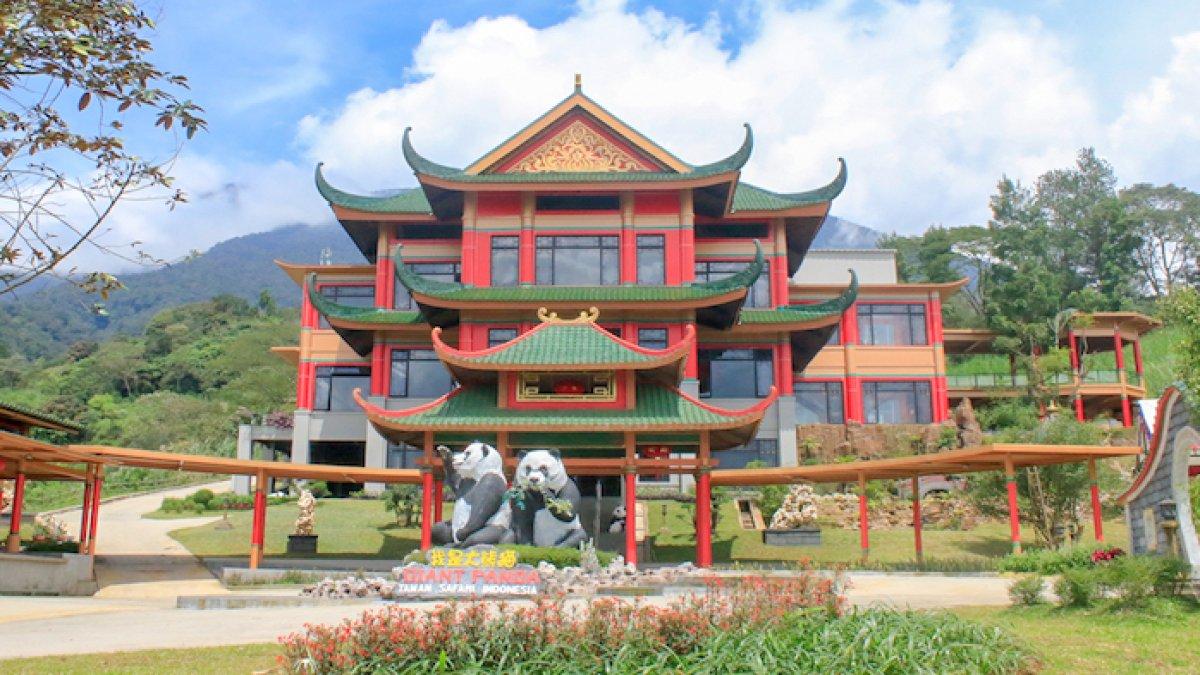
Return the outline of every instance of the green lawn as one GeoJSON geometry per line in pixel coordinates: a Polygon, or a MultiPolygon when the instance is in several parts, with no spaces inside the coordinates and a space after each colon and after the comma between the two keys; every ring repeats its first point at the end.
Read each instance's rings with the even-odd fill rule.
{"type": "Polygon", "coordinates": [[[1034,648],[1045,664],[1045,673],[1196,673],[1200,657],[1200,611],[1185,611],[1173,616],[1148,616],[1143,614],[1092,612],[1039,607],[1035,608],[965,608],[953,610],[960,616],[1000,627],[1021,637],[1034,648]]]}
{"type": "MultiPolygon", "coordinates": [[[[315,519],[321,557],[400,559],[419,544],[419,528],[398,528],[379,500],[320,499],[315,519]]],[[[855,563],[860,556],[857,530],[824,528],[822,547],[771,547],[761,543],[761,533],[739,528],[732,502],[724,504],[714,539],[714,561],[753,564],[793,561],[807,558],[819,563],[855,563]]],[[[988,568],[988,561],[1010,552],[1006,523],[987,523],[970,531],[924,530],[925,558],[931,569],[963,570],[988,568]]],[[[694,543],[690,507],[677,502],[655,501],[648,503],[650,534],[656,538],[650,562],[694,561],[694,543]]],[[[251,512],[239,511],[228,513],[232,529],[222,529],[222,522],[174,531],[171,535],[200,557],[248,556],[251,512]]],[[[883,564],[902,564],[913,560],[912,530],[906,528],[871,532],[871,562],[883,564]]],[[[287,538],[297,513],[294,503],[267,507],[266,555],[284,557],[287,538]]],[[[1126,546],[1127,531],[1123,520],[1106,521],[1107,540],[1114,545],[1126,546]]],[[[1028,543],[1034,538],[1031,529],[1022,533],[1028,543]]],[[[447,503],[446,518],[451,509],[447,503]]]]}
{"type": "Polygon", "coordinates": [[[31,658],[0,661],[0,672],[16,675],[21,674],[88,675],[99,673],[142,674],[175,673],[208,674],[247,673],[269,669],[275,667],[275,656],[280,653],[278,645],[269,643],[238,646],[140,651],[31,658]]]}

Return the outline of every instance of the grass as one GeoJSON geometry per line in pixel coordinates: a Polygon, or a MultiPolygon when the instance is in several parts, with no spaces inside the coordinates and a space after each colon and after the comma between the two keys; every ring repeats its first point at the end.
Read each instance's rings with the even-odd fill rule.
{"type": "Polygon", "coordinates": [[[1195,672],[1200,659],[1200,612],[1183,610],[1162,615],[1055,609],[1050,607],[1027,608],[960,608],[952,611],[959,616],[1004,629],[1034,645],[1045,666],[1044,673],[1178,673],[1195,672]]]}
{"type": "MultiPolygon", "coordinates": [[[[131,480],[125,483],[120,479],[122,469],[118,469],[107,476],[102,491],[102,498],[108,498],[153,490],[203,484],[224,478],[205,474],[195,474],[164,471],[162,476],[156,475],[147,480],[131,480]]],[[[83,486],[80,482],[29,481],[26,486],[24,509],[27,513],[35,513],[69,507],[78,507],[82,504],[83,486]]]]}
{"type": "Polygon", "coordinates": [[[21,674],[89,675],[102,673],[140,674],[179,673],[207,674],[246,673],[275,667],[275,656],[281,652],[278,644],[261,644],[184,649],[173,649],[41,657],[0,661],[0,672],[16,675],[21,674]]]}
{"type": "MultiPolygon", "coordinates": [[[[319,500],[315,528],[320,538],[318,556],[289,556],[294,558],[321,557],[400,559],[419,545],[419,527],[399,528],[379,500],[319,500]]],[[[820,564],[858,564],[860,553],[857,530],[823,528],[821,547],[780,547],[763,545],[759,531],[740,529],[732,501],[722,505],[713,545],[715,562],[748,565],[769,565],[808,559],[820,564]]],[[[924,529],[925,569],[956,572],[994,569],[994,561],[1011,551],[1007,523],[989,522],[968,531],[924,529]]],[[[649,532],[656,540],[648,562],[678,562],[694,560],[694,539],[690,506],[674,501],[652,501],[648,503],[649,532]]],[[[172,536],[200,557],[232,557],[248,555],[251,512],[228,512],[231,529],[220,529],[222,522],[173,531],[172,536]]],[[[870,569],[910,569],[915,568],[911,528],[871,531],[870,569]]],[[[294,503],[267,507],[266,555],[285,558],[286,542],[296,515],[294,503]]],[[[1104,523],[1109,544],[1127,547],[1127,528],[1122,518],[1104,523]]],[[[1024,541],[1033,542],[1032,529],[1024,529],[1024,541]]]]}

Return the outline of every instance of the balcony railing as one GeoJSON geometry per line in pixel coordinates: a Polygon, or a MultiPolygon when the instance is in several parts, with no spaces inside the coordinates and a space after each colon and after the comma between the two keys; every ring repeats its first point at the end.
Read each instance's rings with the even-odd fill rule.
{"type": "MultiPolygon", "coordinates": [[[[1024,374],[1000,373],[984,373],[967,375],[947,375],[947,385],[949,389],[959,390],[966,389],[1015,389],[1029,387],[1029,377],[1024,374]]],[[[1082,384],[1117,384],[1120,380],[1118,370],[1090,370],[1085,372],[1082,378],[1082,384]]],[[[1046,378],[1046,383],[1063,386],[1074,385],[1074,379],[1071,373],[1057,373],[1046,378]]],[[[1132,386],[1141,386],[1141,378],[1135,371],[1126,371],[1126,382],[1132,386]]]]}

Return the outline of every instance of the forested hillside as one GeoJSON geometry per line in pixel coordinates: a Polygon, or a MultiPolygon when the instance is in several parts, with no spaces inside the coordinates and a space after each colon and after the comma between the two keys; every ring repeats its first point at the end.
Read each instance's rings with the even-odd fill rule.
{"type": "Polygon", "coordinates": [[[363,258],[339,226],[312,227],[297,225],[228,240],[203,253],[164,267],[119,275],[126,288],[112,293],[106,301],[68,284],[56,284],[33,292],[0,296],[0,355],[19,354],[30,358],[59,357],[73,344],[82,340],[101,341],[113,335],[138,335],[156,314],[168,308],[230,294],[254,303],[262,291],[267,290],[281,306],[299,305],[300,291],[273,262],[276,258],[296,262],[318,262],[324,248],[330,248],[334,262],[363,262],[363,258]]]}

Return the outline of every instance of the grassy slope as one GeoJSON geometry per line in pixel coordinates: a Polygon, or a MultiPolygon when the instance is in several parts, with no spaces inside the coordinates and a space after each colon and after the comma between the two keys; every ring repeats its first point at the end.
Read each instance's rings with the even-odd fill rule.
{"type": "Polygon", "coordinates": [[[161,673],[217,674],[234,673],[247,673],[266,670],[275,666],[275,656],[280,653],[278,645],[268,643],[247,645],[203,648],[159,650],[43,657],[0,661],[0,672],[15,674],[89,675],[103,673],[117,673],[135,675],[155,675],[161,673]]]}
{"type": "MultiPolygon", "coordinates": [[[[315,520],[322,557],[399,559],[418,545],[419,529],[397,527],[379,500],[320,500],[315,520]]],[[[759,532],[739,529],[732,503],[726,503],[714,539],[714,560],[748,563],[798,560],[808,558],[821,563],[853,562],[859,557],[857,530],[824,528],[821,548],[763,546],[759,532]]],[[[937,559],[983,568],[989,559],[1005,555],[1010,549],[1006,523],[988,523],[969,531],[924,530],[926,559],[931,562],[937,559]]],[[[676,502],[649,502],[650,533],[657,538],[652,560],[660,562],[694,560],[694,540],[691,527],[691,510],[676,502]],[[662,506],[668,506],[664,522],[662,506]]],[[[230,512],[231,529],[218,529],[215,524],[173,531],[171,535],[198,556],[240,556],[248,554],[250,512],[230,512]]],[[[901,563],[914,559],[910,528],[871,532],[871,559],[876,562],[901,563]]],[[[282,556],[297,511],[294,504],[268,507],[266,553],[270,556],[282,556]]],[[[1126,546],[1127,533],[1123,520],[1106,521],[1107,540],[1114,545],[1126,546]]],[[[1024,535],[1031,541],[1032,533],[1027,530],[1024,535]]],[[[449,518],[449,503],[444,516],[449,518]]]]}

